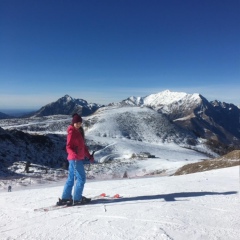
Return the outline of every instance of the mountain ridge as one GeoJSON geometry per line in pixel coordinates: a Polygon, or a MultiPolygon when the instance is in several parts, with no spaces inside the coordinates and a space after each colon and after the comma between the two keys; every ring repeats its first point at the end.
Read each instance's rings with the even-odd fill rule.
{"type": "Polygon", "coordinates": [[[103,106],[103,105],[98,104],[94,103],[89,103],[85,100],[81,99],[77,99],[73,98],[67,94],[60,98],[56,101],[48,104],[39,109],[39,110],[28,116],[37,117],[47,116],[52,115],[63,114],[68,115],[72,115],[73,113],[77,113],[83,116],[86,116],[91,114],[99,108],[103,106]]]}
{"type": "MultiPolygon", "coordinates": [[[[29,117],[37,120],[38,124],[20,124],[17,128],[22,131],[35,132],[47,131],[54,132],[58,129],[61,131],[65,129],[69,118],[72,113],[77,112],[84,117],[96,116],[102,113],[114,112],[114,109],[128,107],[130,108],[121,114],[128,115],[128,120],[124,121],[120,121],[123,116],[117,116],[119,127],[117,131],[121,132],[119,136],[125,137],[130,139],[139,140],[146,140],[146,136],[148,132],[147,124],[151,124],[152,138],[159,132],[162,126],[158,122],[166,122],[166,120],[175,127],[169,132],[183,132],[188,133],[191,144],[197,139],[205,139],[214,152],[221,154],[232,149],[238,149],[240,145],[240,122],[239,124],[240,109],[233,104],[223,103],[217,100],[210,102],[199,93],[190,94],[179,92],[173,92],[166,90],[156,94],[152,94],[145,97],[130,97],[117,103],[113,103],[106,106],[93,103],[89,104],[86,100],[80,99],[75,99],[66,94],[66,95],[54,102],[48,104],[30,116],[29,117]],[[139,112],[144,108],[150,109],[160,115],[148,114],[152,117],[148,121],[140,116],[135,115],[133,108],[139,108],[139,112]],[[142,123],[146,133],[139,135],[139,127],[142,123]],[[65,117],[64,124],[52,119],[62,118],[60,114],[65,117]],[[127,127],[127,122],[132,125],[132,129],[127,127]],[[36,118],[45,118],[44,121],[36,118]],[[141,119],[142,122],[137,121],[141,119]]],[[[88,128],[94,124],[94,121],[86,121],[84,125],[88,128]]],[[[170,136],[166,129],[166,138],[161,133],[160,135],[163,139],[167,139],[170,136]]],[[[106,131],[103,135],[107,136],[109,135],[106,131]]],[[[105,126],[106,130],[110,126],[105,126]]],[[[26,122],[30,121],[26,119],[26,122]]]]}

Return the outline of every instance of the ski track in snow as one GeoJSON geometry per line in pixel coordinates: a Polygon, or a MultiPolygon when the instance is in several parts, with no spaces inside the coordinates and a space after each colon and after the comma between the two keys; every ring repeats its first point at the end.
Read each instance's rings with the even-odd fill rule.
{"type": "Polygon", "coordinates": [[[19,190],[11,193],[5,192],[0,192],[0,240],[16,240],[69,239],[133,240],[151,240],[155,239],[172,240],[192,239],[237,240],[240,235],[239,180],[239,166],[230,168],[181,176],[132,179],[92,182],[86,182],[84,195],[93,196],[104,192],[111,195],[118,193],[123,197],[112,201],[102,200],[97,204],[59,209],[55,211],[43,212],[34,212],[35,208],[53,205],[61,194],[63,186],[19,190]]]}

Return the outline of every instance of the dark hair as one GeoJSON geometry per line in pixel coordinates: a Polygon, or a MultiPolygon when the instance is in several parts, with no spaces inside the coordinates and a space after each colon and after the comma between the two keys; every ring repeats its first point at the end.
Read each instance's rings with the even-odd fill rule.
{"type": "Polygon", "coordinates": [[[85,140],[85,133],[83,128],[82,125],[79,129],[80,133],[81,133],[84,140],[85,140]]]}

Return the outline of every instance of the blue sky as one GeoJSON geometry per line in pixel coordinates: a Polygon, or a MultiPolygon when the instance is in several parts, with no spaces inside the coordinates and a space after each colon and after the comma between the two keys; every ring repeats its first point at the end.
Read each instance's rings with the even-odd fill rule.
{"type": "Polygon", "coordinates": [[[219,100],[240,105],[240,45],[240,13],[240,0],[110,0],[20,0],[0,0],[0,109],[12,108],[37,109],[67,94],[75,98],[81,98],[91,102],[106,104],[120,101],[130,96],[144,96],[165,90],[178,91],[190,93],[200,93],[209,100],[219,100]]]}

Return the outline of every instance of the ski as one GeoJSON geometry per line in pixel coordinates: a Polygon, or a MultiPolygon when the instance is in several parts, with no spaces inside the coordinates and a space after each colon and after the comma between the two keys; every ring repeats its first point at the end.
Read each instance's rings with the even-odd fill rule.
{"type": "Polygon", "coordinates": [[[60,205],[54,205],[45,207],[41,207],[36,209],[34,209],[34,211],[45,212],[56,210],[64,208],[80,206],[84,206],[85,205],[97,203],[98,200],[111,200],[121,198],[119,194],[115,194],[114,196],[105,195],[107,194],[103,193],[94,197],[92,197],[90,202],[86,204],[72,205],[66,204],[58,206],[60,205]]]}
{"type": "Polygon", "coordinates": [[[53,205],[45,207],[42,207],[34,209],[35,212],[44,212],[51,211],[59,209],[68,207],[67,203],[66,205],[59,206],[57,205],[53,205]]]}

